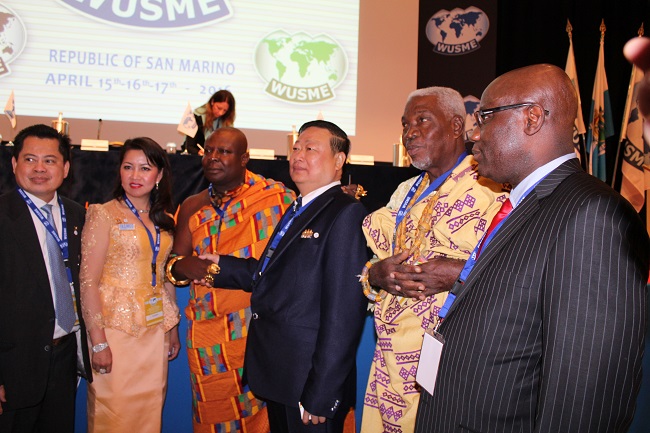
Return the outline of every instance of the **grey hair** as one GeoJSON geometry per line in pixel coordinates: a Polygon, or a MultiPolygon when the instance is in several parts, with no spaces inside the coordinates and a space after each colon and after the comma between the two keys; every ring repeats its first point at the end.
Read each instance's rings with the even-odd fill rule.
{"type": "Polygon", "coordinates": [[[439,106],[448,117],[449,120],[455,116],[460,116],[463,120],[467,116],[463,99],[460,93],[452,88],[435,86],[434,87],[430,87],[418,89],[410,93],[407,99],[406,106],[410,103],[413,98],[419,97],[432,96],[436,97],[439,106]]]}

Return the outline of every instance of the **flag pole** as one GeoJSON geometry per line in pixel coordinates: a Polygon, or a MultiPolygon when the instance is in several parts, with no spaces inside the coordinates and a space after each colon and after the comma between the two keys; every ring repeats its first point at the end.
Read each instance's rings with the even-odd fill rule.
{"type": "MultiPolygon", "coordinates": [[[[611,186],[613,189],[615,183],[619,160],[620,156],[621,144],[626,137],[627,132],[627,128],[630,112],[632,102],[630,98],[626,98],[626,102],[622,121],[621,132],[619,140],[618,145],[612,179],[611,186]]],[[[632,69],[627,93],[629,94],[635,84],[633,82],[636,70],[636,66],[632,64],[632,69]]],[[[643,22],[638,31],[638,37],[642,37],[644,34],[644,27],[643,22]]]]}

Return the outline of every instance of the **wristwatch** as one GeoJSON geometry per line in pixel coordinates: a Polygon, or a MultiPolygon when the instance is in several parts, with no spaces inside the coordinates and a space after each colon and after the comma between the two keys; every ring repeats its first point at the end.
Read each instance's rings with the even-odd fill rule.
{"type": "Polygon", "coordinates": [[[109,346],[108,342],[104,342],[93,346],[92,349],[93,353],[97,353],[102,351],[109,347],[109,346]]]}

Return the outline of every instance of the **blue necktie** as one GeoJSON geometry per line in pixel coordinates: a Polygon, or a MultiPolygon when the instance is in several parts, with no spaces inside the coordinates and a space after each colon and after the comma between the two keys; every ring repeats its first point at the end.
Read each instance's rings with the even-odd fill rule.
{"type": "MultiPolygon", "coordinates": [[[[70,284],[65,267],[61,250],[54,236],[47,230],[46,237],[46,243],[49,259],[51,276],[53,281],[56,301],[55,306],[56,320],[60,327],[67,332],[70,333],[76,321],[76,315],[73,303],[70,284]]],[[[41,209],[46,216],[48,221],[56,231],[56,226],[53,219],[52,212],[52,204],[46,204],[41,209]]]]}
{"type": "Polygon", "coordinates": [[[293,209],[293,213],[292,217],[294,216],[296,212],[297,212],[301,209],[302,205],[302,196],[299,196],[294,203],[293,209]]]}

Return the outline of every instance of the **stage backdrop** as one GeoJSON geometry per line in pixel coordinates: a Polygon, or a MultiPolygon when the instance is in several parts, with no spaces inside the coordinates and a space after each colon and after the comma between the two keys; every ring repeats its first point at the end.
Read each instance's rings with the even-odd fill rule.
{"type": "Polygon", "coordinates": [[[495,77],[497,26],[497,0],[460,1],[446,0],[438,1],[420,0],[418,32],[418,72],[417,87],[442,86],[454,88],[460,92],[464,99],[467,114],[466,121],[466,138],[468,139],[475,125],[473,112],[478,109],[480,96],[483,90],[495,77]]]}

